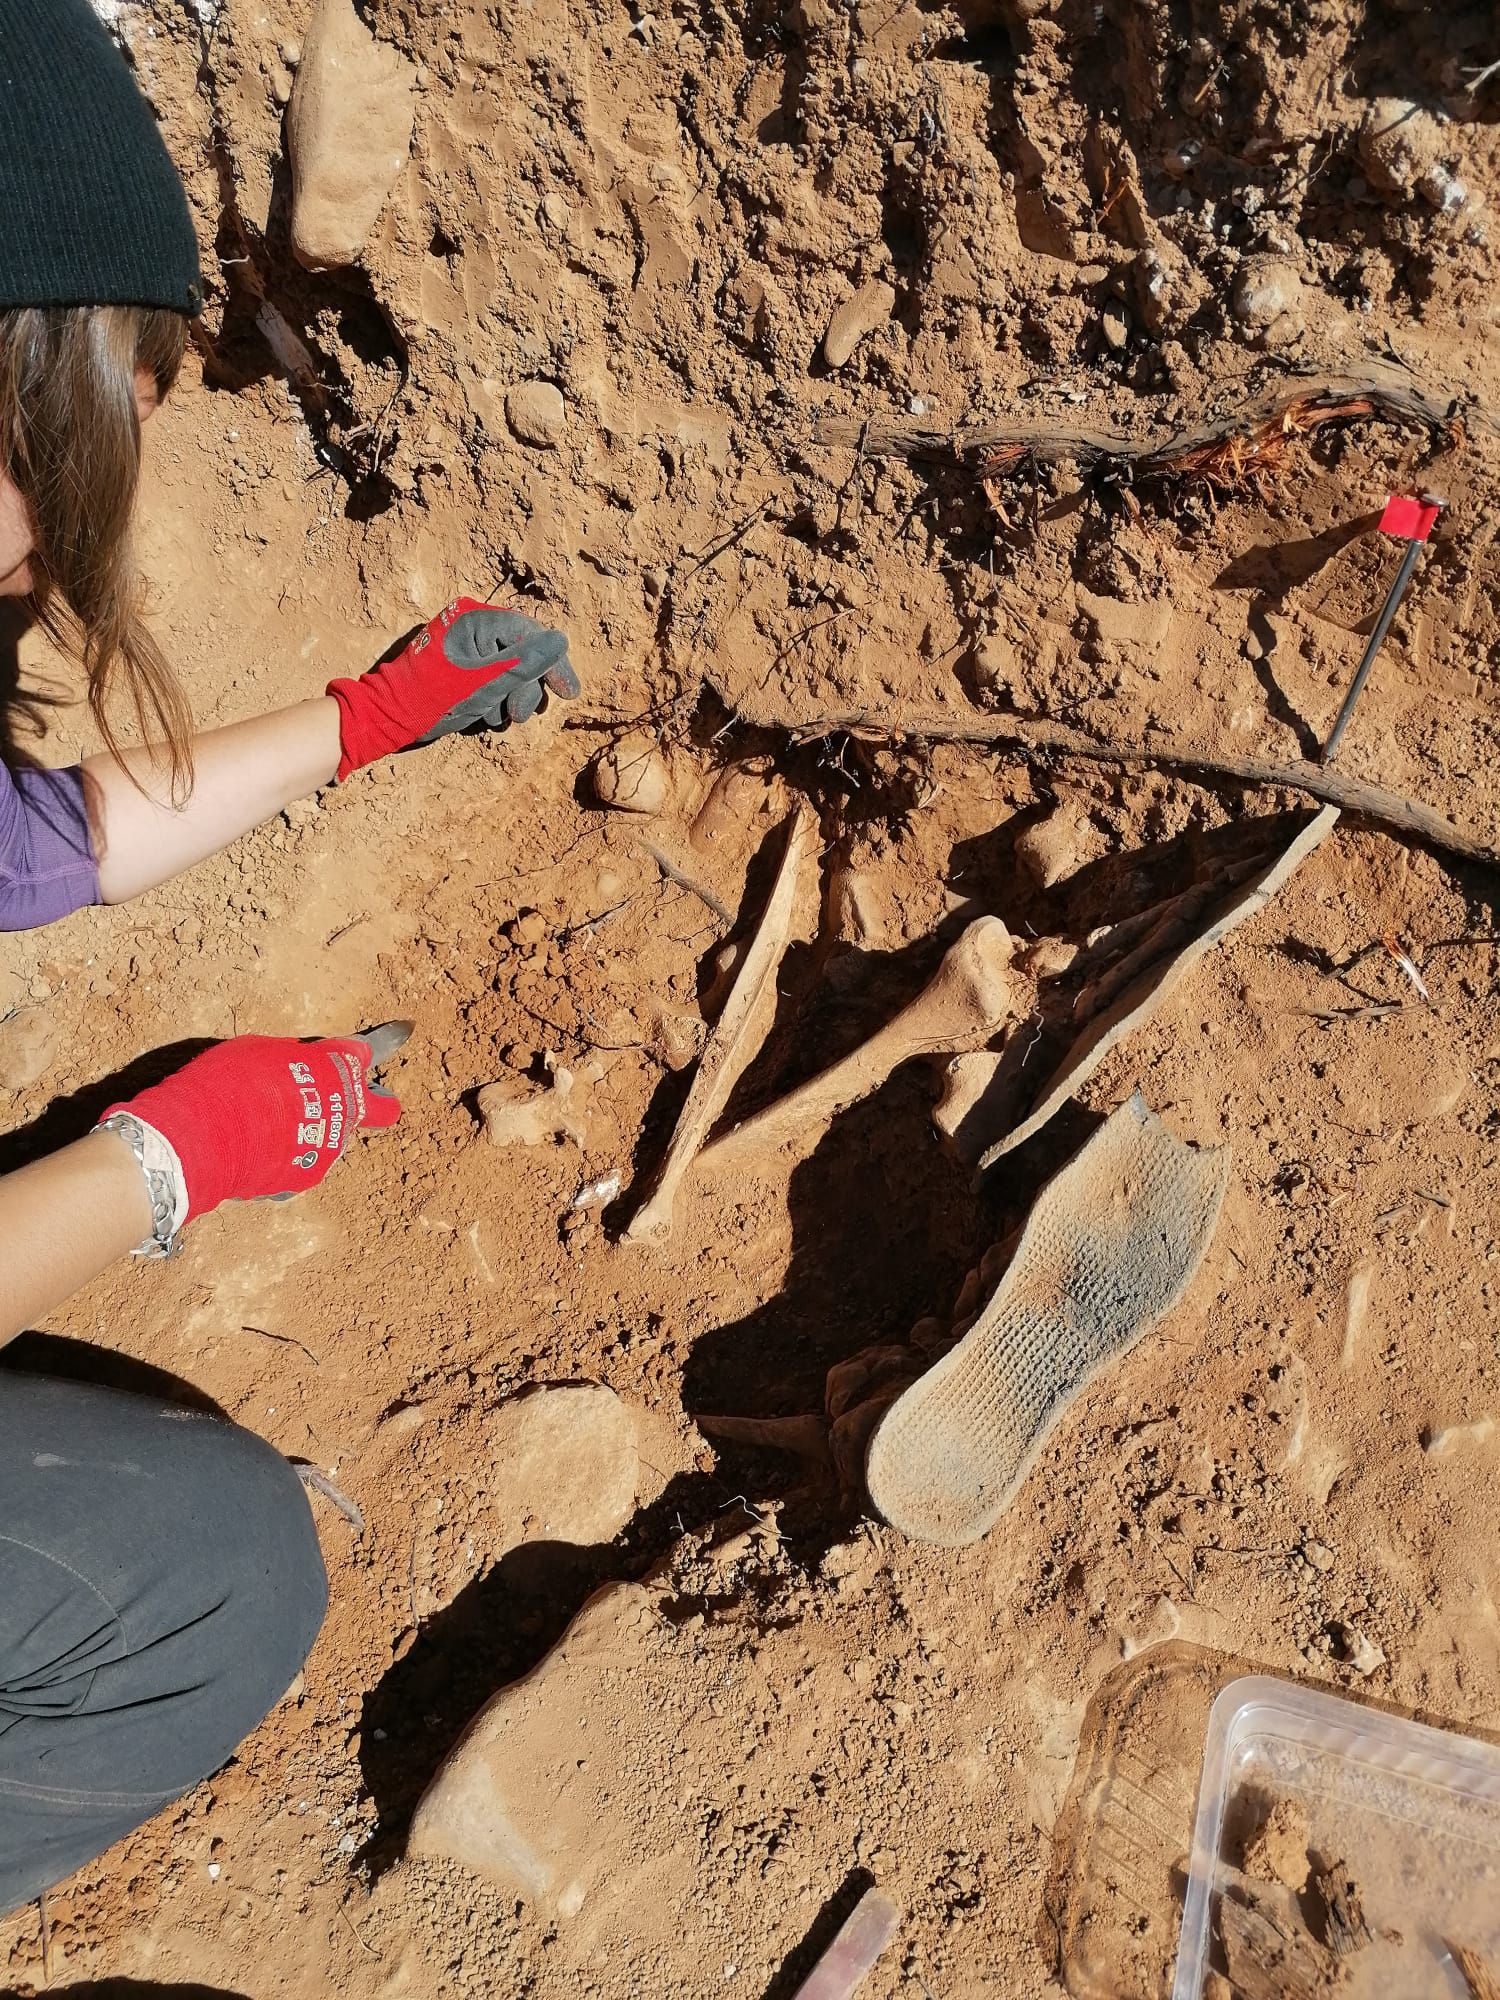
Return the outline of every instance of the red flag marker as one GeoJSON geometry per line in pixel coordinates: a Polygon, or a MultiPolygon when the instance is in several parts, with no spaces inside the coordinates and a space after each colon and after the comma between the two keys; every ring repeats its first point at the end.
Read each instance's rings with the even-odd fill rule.
{"type": "Polygon", "coordinates": [[[1421,554],[1421,550],[1446,502],[1437,496],[1425,493],[1418,498],[1390,495],[1379,523],[1380,531],[1408,542],[1402,560],[1369,639],[1358,669],[1321,756],[1322,763],[1330,763],[1421,554]]]}
{"type": "Polygon", "coordinates": [[[1399,538],[1420,542],[1426,542],[1444,504],[1428,495],[1418,499],[1400,496],[1390,496],[1378,524],[1381,532],[1399,538]]]}

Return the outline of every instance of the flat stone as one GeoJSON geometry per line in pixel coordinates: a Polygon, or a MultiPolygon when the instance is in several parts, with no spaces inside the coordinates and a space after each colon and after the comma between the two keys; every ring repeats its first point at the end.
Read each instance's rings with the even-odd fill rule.
{"type": "Polygon", "coordinates": [[[495,1551],[499,1555],[526,1542],[560,1542],[587,1547],[612,1541],[634,1513],[639,1472],[635,1413],[608,1388],[591,1382],[537,1388],[501,1405],[485,1421],[488,1466],[482,1476],[501,1527],[495,1551]]]}
{"type": "Polygon", "coordinates": [[[537,378],[510,387],[506,396],[506,416],[511,429],[518,439],[539,448],[555,448],[566,427],[566,406],[561,392],[554,383],[537,378]]]}
{"type": "Polygon", "coordinates": [[[355,11],[354,0],[319,0],[303,45],[287,115],[293,193],[291,240],[297,258],[312,269],[354,264],[363,249],[408,155],[413,129],[413,66],[393,48],[377,41],[355,11]]]}
{"type": "Polygon", "coordinates": [[[824,360],[831,369],[838,369],[846,364],[865,335],[890,318],[896,302],[895,290],[887,283],[874,279],[859,288],[854,294],[835,309],[829,320],[823,343],[824,360]]]}
{"type": "Polygon", "coordinates": [[[1173,606],[1166,598],[1129,601],[1100,595],[1080,586],[1076,591],[1077,601],[1095,636],[1111,643],[1156,648],[1166,640],[1173,621],[1173,606]]]}

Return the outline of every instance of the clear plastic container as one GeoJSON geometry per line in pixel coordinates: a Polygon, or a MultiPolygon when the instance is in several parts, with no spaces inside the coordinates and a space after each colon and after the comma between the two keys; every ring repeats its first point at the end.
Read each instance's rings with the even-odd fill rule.
{"type": "Polygon", "coordinates": [[[1234,1989],[1221,1982],[1221,1900],[1251,1895],[1306,1923],[1306,1902],[1295,1886],[1244,1873],[1250,1843],[1282,1800],[1316,1865],[1343,1864],[1355,1879],[1372,1937],[1346,1958],[1348,2000],[1380,1995],[1416,2000],[1463,2000],[1472,1992],[1450,1947],[1458,1944],[1500,1979],[1500,1748],[1296,1684],[1259,1676],[1236,1679],[1217,1697],[1210,1714],[1172,2000],[1193,2000],[1234,1989]]]}

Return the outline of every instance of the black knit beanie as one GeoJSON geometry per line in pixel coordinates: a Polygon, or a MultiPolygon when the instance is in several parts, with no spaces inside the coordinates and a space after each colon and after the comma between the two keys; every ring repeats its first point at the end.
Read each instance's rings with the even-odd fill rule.
{"type": "Polygon", "coordinates": [[[184,192],[152,114],[107,30],[86,0],[0,0],[0,307],[115,304],[170,308],[192,316],[202,308],[202,283],[195,235],[184,192]]]}

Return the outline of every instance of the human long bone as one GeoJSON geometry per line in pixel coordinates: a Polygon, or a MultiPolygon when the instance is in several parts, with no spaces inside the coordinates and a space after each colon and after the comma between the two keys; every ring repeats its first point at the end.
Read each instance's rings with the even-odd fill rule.
{"type": "Polygon", "coordinates": [[[804,805],[790,818],[782,862],[759,926],[740,967],[727,1000],[709,1038],[669,1146],[655,1189],[623,1232],[631,1241],[660,1240],[670,1229],[677,1192],[710,1129],[725,1107],[734,1085],[762,1043],[775,1011],[776,975],[789,941],[797,892],[808,857],[815,851],[817,820],[804,805]]]}
{"type": "Polygon", "coordinates": [[[1031,1011],[1035,993],[1029,979],[1014,963],[1015,943],[1001,919],[987,915],[970,924],[945,955],[929,984],[878,1033],[838,1062],[712,1143],[699,1157],[704,1171],[745,1162],[756,1152],[778,1151],[795,1141],[801,1154],[810,1151],[842,1109],[874,1093],[901,1064],[915,1057],[979,1049],[1014,1020],[1031,1011]]]}

